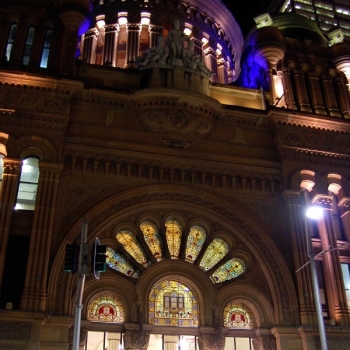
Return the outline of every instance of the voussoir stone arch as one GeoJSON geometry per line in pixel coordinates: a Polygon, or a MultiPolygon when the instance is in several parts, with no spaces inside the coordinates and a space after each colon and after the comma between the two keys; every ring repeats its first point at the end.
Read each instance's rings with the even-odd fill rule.
{"type": "MultiPolygon", "coordinates": [[[[237,237],[243,241],[260,266],[268,284],[275,311],[274,322],[279,325],[289,325],[297,323],[295,312],[297,301],[291,276],[283,259],[273,240],[269,237],[260,221],[251,215],[249,211],[238,202],[234,202],[201,190],[189,188],[185,186],[163,185],[156,185],[142,186],[122,191],[116,188],[108,190],[108,195],[98,194],[96,198],[103,199],[98,202],[93,198],[87,203],[78,209],[81,214],[89,224],[88,241],[92,241],[96,237],[104,238],[110,227],[131,215],[136,217],[145,211],[149,211],[150,207],[154,208],[158,207],[163,211],[173,211],[186,209],[195,216],[205,217],[213,221],[219,222],[224,229],[234,233],[237,237]]],[[[72,241],[78,236],[81,229],[81,222],[75,222],[70,225],[67,221],[67,225],[63,225],[67,231],[66,238],[57,253],[57,257],[54,263],[52,277],[50,281],[51,288],[55,291],[55,286],[58,282],[58,272],[63,266],[65,243],[72,241]]]]}

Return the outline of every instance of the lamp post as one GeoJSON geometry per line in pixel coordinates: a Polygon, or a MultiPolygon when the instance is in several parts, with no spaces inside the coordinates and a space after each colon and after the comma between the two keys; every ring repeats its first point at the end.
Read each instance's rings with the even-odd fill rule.
{"type": "Polygon", "coordinates": [[[325,328],[322,312],[321,300],[320,296],[318,279],[315,261],[315,254],[312,246],[312,242],[310,233],[309,228],[309,223],[308,219],[312,219],[314,220],[319,219],[322,215],[322,208],[315,206],[309,206],[306,211],[305,222],[306,237],[307,243],[307,248],[311,274],[313,291],[315,300],[315,305],[319,330],[321,345],[321,350],[328,350],[325,328]]]}

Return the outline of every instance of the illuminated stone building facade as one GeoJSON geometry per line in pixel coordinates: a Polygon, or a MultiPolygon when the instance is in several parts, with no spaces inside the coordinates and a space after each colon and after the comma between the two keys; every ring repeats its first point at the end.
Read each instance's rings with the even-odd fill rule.
{"type": "Polygon", "coordinates": [[[107,270],[98,276],[84,271],[79,349],[208,350],[316,350],[320,343],[308,258],[306,232],[310,234],[314,251],[324,320],[329,348],[333,350],[349,349],[350,339],[350,122],[350,49],[347,42],[329,42],[314,21],[294,13],[258,17],[256,26],[244,38],[236,20],[220,0],[2,0],[0,4],[0,145],[1,161],[0,222],[0,349],[23,350],[70,350],[74,342],[74,315],[77,311],[79,273],[64,272],[66,245],[76,242],[82,247],[83,231],[90,249],[97,239],[107,247],[107,270]],[[323,217],[315,223],[305,219],[305,209],[311,204],[321,205],[323,217]]]}

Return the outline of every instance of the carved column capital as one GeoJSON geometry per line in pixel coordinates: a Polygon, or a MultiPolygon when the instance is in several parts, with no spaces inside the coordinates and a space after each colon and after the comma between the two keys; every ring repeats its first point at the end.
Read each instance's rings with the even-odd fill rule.
{"type": "Polygon", "coordinates": [[[330,210],[332,209],[332,205],[333,197],[332,195],[320,194],[316,194],[311,200],[311,204],[316,205],[317,205],[323,208],[323,209],[330,210]]]}

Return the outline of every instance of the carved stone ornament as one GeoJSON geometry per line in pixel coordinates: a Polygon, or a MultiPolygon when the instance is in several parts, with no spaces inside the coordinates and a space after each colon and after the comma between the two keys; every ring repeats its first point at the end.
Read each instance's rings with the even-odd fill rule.
{"type": "Polygon", "coordinates": [[[214,334],[210,334],[206,333],[199,336],[198,340],[199,344],[199,348],[202,350],[223,350],[225,345],[225,337],[224,337],[220,328],[217,328],[214,334]]]}
{"type": "Polygon", "coordinates": [[[149,341],[150,333],[142,330],[136,329],[134,330],[127,330],[124,334],[124,338],[125,348],[126,350],[137,349],[147,349],[149,341]]]}
{"type": "Polygon", "coordinates": [[[42,112],[52,114],[56,114],[63,115],[68,114],[69,110],[69,102],[68,98],[64,97],[64,98],[54,94],[49,94],[37,92],[30,92],[23,87],[22,89],[0,89],[0,108],[12,108],[17,110],[24,109],[27,111],[36,112],[42,112]]]}
{"type": "Polygon", "coordinates": [[[150,131],[154,132],[201,137],[207,136],[213,130],[213,122],[203,115],[193,112],[189,112],[184,109],[178,108],[171,108],[169,109],[151,109],[146,111],[141,115],[140,120],[144,127],[150,131]]]}
{"type": "Polygon", "coordinates": [[[8,322],[0,322],[0,339],[22,340],[27,340],[30,338],[31,328],[31,324],[27,322],[12,322],[6,321],[8,322]]]}
{"type": "Polygon", "coordinates": [[[253,339],[253,344],[254,350],[277,350],[276,342],[275,337],[271,335],[272,336],[265,336],[253,339]]]}

